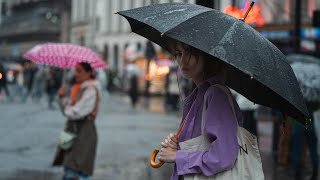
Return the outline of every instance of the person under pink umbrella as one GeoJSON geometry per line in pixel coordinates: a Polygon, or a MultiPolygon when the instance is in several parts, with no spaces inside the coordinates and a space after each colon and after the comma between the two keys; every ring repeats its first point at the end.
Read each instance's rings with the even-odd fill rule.
{"type": "Polygon", "coordinates": [[[58,92],[59,98],[59,103],[63,114],[67,119],[64,130],[61,134],[72,134],[73,137],[70,144],[67,148],[63,143],[59,143],[54,159],[53,164],[55,166],[64,166],[64,179],[89,179],[93,175],[95,158],[96,157],[97,137],[97,132],[95,124],[96,116],[98,112],[101,93],[101,88],[99,83],[94,76],[92,67],[87,63],[83,62],[76,65],[75,70],[75,76],[76,82],[72,88],[70,97],[67,97],[67,92],[66,88],[60,88],[58,92]]]}

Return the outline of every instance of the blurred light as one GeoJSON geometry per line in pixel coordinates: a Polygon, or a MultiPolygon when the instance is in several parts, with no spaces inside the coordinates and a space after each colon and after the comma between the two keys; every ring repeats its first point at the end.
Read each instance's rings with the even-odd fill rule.
{"type": "Polygon", "coordinates": [[[10,83],[11,82],[14,80],[14,72],[11,70],[10,69],[7,73],[7,79],[10,83]]]}
{"type": "Polygon", "coordinates": [[[3,76],[1,72],[0,75],[0,80],[1,80],[3,76]]]}
{"type": "Polygon", "coordinates": [[[9,70],[8,73],[8,75],[13,76],[14,74],[15,73],[11,70],[9,70]]]}
{"type": "MultiPolygon", "coordinates": [[[[251,24],[255,24],[259,26],[261,26],[265,24],[265,22],[261,14],[261,8],[259,4],[255,4],[252,8],[247,17],[245,21],[246,23],[251,24]]],[[[238,19],[244,18],[243,17],[251,2],[247,1],[245,4],[245,6],[243,9],[237,8],[239,7],[234,7],[230,5],[225,8],[225,13],[230,15],[238,19]]]]}
{"type": "Polygon", "coordinates": [[[163,67],[158,67],[157,71],[157,75],[164,75],[168,74],[170,70],[169,67],[165,66],[163,67]]]}
{"type": "Polygon", "coordinates": [[[150,81],[152,78],[150,74],[146,74],[145,79],[148,81],[150,81]]]}
{"type": "Polygon", "coordinates": [[[155,62],[153,60],[151,63],[150,61],[149,73],[151,76],[155,76],[157,74],[157,70],[158,68],[155,62]]]}

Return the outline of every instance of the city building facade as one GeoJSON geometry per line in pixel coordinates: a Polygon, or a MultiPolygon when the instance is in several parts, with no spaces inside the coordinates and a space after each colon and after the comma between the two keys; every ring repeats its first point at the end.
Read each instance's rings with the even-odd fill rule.
{"type": "MultiPolygon", "coordinates": [[[[144,49],[147,39],[132,33],[129,25],[125,18],[115,14],[117,12],[123,10],[130,9],[153,4],[162,3],[177,2],[196,3],[196,0],[93,0],[89,1],[83,0],[72,0],[72,7],[71,42],[91,47],[101,53],[108,62],[110,68],[113,68],[120,73],[123,66],[123,53],[126,47],[131,44],[134,44],[144,49]]],[[[221,1],[221,3],[215,3],[215,9],[223,9],[228,5],[228,1],[221,1]]]]}
{"type": "Polygon", "coordinates": [[[46,42],[69,42],[69,29],[70,7],[71,3],[67,0],[0,0],[1,9],[0,16],[0,61],[22,61],[22,55],[28,50],[38,44],[46,42]]]}

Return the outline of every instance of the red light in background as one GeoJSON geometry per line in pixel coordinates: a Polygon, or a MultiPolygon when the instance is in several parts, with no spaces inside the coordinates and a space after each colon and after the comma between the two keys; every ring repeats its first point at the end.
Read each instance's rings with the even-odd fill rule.
{"type": "Polygon", "coordinates": [[[0,80],[1,80],[3,76],[1,72],[0,75],[0,80]]]}

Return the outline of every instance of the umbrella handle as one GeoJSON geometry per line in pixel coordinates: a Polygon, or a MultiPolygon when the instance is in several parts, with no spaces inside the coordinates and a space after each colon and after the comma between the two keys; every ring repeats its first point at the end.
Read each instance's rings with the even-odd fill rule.
{"type": "Polygon", "coordinates": [[[164,163],[163,161],[155,162],[155,159],[159,151],[158,149],[155,149],[151,155],[150,158],[150,164],[153,168],[157,168],[161,167],[164,163]]]}
{"type": "MultiPolygon", "coordinates": [[[[150,164],[153,168],[157,168],[161,167],[164,163],[163,161],[155,162],[155,159],[159,151],[158,149],[155,149],[152,153],[150,157],[150,164]]],[[[174,135],[175,139],[178,140],[178,137],[181,131],[183,125],[181,126],[180,127],[177,133],[177,134],[174,135]]],[[[185,122],[181,123],[184,124],[184,123],[185,122]]]]}

